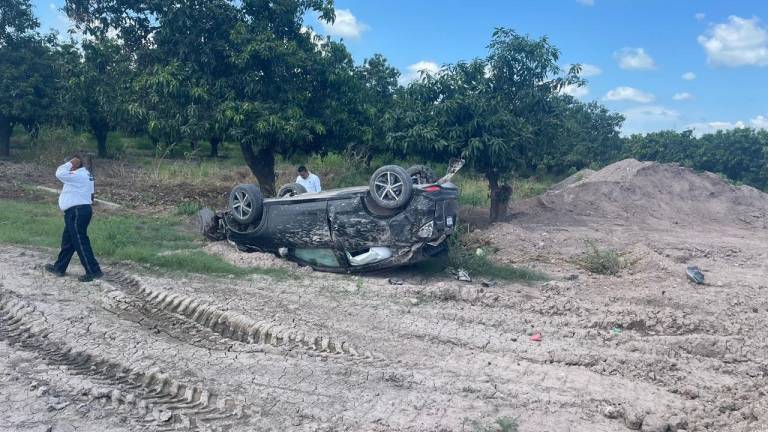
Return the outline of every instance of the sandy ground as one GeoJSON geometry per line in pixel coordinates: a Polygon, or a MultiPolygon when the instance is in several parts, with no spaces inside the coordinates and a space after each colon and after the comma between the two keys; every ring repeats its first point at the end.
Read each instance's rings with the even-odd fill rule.
{"type": "Polygon", "coordinates": [[[362,277],[313,273],[264,255],[238,253],[222,243],[207,248],[239,265],[281,265],[294,277],[279,280],[261,276],[226,278],[156,276],[120,265],[108,268],[108,278],[90,285],[76,282],[76,272],[61,279],[44,273],[39,265],[52,259],[53,252],[0,245],[0,431],[287,430],[312,431],[501,431],[495,420],[515,417],[521,431],[768,431],[768,400],[766,396],[768,257],[767,196],[676,167],[627,161],[561,186],[542,197],[514,205],[511,221],[474,234],[498,250],[493,259],[541,269],[553,276],[553,281],[532,285],[501,283],[486,285],[397,273],[406,283],[390,286],[385,275],[362,277]],[[588,274],[576,264],[587,240],[619,250],[629,266],[617,277],[588,274]],[[694,264],[703,269],[708,283],[696,286],[685,279],[684,266],[694,264]]]}

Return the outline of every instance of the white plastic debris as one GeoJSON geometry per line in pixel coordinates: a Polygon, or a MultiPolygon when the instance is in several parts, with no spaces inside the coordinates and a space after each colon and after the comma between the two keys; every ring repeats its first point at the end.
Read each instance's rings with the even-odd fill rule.
{"type": "Polygon", "coordinates": [[[347,256],[349,260],[351,265],[358,266],[378,262],[391,257],[392,253],[391,249],[387,247],[371,247],[368,252],[363,253],[359,255],[353,256],[347,252],[347,256]]]}

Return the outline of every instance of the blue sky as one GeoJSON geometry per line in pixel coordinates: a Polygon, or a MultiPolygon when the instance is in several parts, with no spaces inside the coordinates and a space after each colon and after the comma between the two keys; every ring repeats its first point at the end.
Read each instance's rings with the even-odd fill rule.
{"type": "MultiPolygon", "coordinates": [[[[357,62],[380,52],[403,73],[403,82],[412,79],[416,69],[433,69],[443,64],[484,56],[494,27],[508,27],[533,37],[547,36],[562,52],[562,64],[579,63],[590,65],[587,89],[572,89],[572,94],[585,101],[596,100],[627,117],[623,133],[694,127],[698,133],[739,126],[768,127],[768,1],[762,0],[633,0],[476,0],[406,1],[336,0],[337,20],[332,27],[309,16],[305,23],[318,33],[343,39],[357,62]]],[[[66,21],[56,9],[64,0],[34,2],[44,28],[66,28],[66,21]]]]}

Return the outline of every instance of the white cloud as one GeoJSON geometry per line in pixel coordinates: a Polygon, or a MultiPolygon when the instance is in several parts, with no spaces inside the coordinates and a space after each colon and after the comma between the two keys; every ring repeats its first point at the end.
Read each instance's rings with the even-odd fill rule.
{"type": "Polygon", "coordinates": [[[768,117],[763,115],[759,115],[754,118],[750,119],[748,123],[743,121],[737,121],[733,122],[725,121],[716,121],[692,123],[685,126],[684,129],[690,129],[694,131],[694,135],[699,137],[706,134],[710,134],[722,130],[727,130],[750,127],[757,129],[763,129],[768,130],[768,117]]]}
{"type": "Polygon", "coordinates": [[[618,62],[619,67],[626,70],[646,70],[655,69],[656,65],[653,59],[647,54],[643,48],[625,48],[613,54],[618,62]]]}
{"type": "Polygon", "coordinates": [[[636,133],[644,133],[667,129],[675,129],[680,116],[679,112],[660,106],[647,105],[631,108],[626,110],[622,113],[626,119],[623,128],[622,133],[625,135],[636,133]]]}
{"type": "Polygon", "coordinates": [[[604,97],[605,100],[610,101],[633,101],[643,103],[647,103],[651,102],[655,99],[654,95],[631,87],[621,86],[609,91],[604,97]]]}
{"type": "Polygon", "coordinates": [[[707,14],[699,12],[701,13],[696,13],[694,16],[696,20],[700,22],[705,20],[707,14]]]}
{"type": "Polygon", "coordinates": [[[322,20],[318,20],[327,34],[334,36],[337,36],[342,38],[359,39],[363,32],[369,29],[369,26],[357,20],[357,18],[353,15],[349,9],[337,9],[335,12],[335,20],[333,23],[329,23],[322,20]]]}
{"type": "Polygon", "coordinates": [[[407,67],[406,72],[402,73],[398,80],[401,85],[406,85],[411,82],[420,79],[422,71],[429,74],[434,75],[440,71],[440,67],[437,63],[430,61],[423,60],[407,67]]]}
{"type": "Polygon", "coordinates": [[[586,6],[594,6],[594,0],[575,0],[579,3],[586,6]]]}
{"type": "Polygon", "coordinates": [[[750,123],[752,127],[759,129],[768,129],[768,117],[762,115],[758,115],[758,116],[750,120],[750,123]]]}
{"type": "Polygon", "coordinates": [[[583,98],[589,94],[589,88],[586,86],[567,85],[561,89],[561,93],[572,96],[576,98],[583,98]]]}
{"type": "Polygon", "coordinates": [[[692,72],[685,72],[681,77],[682,79],[690,81],[693,80],[695,80],[697,76],[692,72]]]}
{"type": "Polygon", "coordinates": [[[768,28],[761,26],[757,18],[747,19],[736,16],[730,16],[727,23],[716,24],[710,27],[706,34],[698,36],[698,41],[702,46],[707,54],[709,64],[733,67],[750,65],[759,66],[768,66],[768,28]]]}
{"type": "Polygon", "coordinates": [[[715,121],[711,122],[703,122],[688,124],[683,128],[687,130],[693,130],[695,136],[699,137],[706,134],[714,133],[720,130],[727,130],[746,127],[745,123],[741,121],[734,122],[715,121]]]}
{"type": "MultiPolygon", "coordinates": [[[[582,78],[586,78],[602,74],[602,69],[597,66],[589,64],[583,63],[581,66],[581,71],[580,75],[582,78]]],[[[572,65],[569,65],[569,69],[572,65]]]]}
{"type": "Polygon", "coordinates": [[[693,99],[693,95],[690,93],[686,92],[682,92],[680,93],[676,93],[672,98],[676,101],[683,101],[693,99]]]}

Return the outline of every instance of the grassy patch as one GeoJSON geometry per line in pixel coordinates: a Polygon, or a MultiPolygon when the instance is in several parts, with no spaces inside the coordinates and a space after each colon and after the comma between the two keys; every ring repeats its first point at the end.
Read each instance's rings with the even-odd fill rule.
{"type": "Polygon", "coordinates": [[[197,201],[185,201],[180,203],[176,206],[175,213],[176,215],[187,216],[192,216],[196,214],[203,206],[203,204],[197,201]]]}
{"type": "MultiPolygon", "coordinates": [[[[89,228],[89,235],[97,257],[120,261],[125,260],[148,265],[164,270],[206,274],[220,274],[241,275],[257,273],[280,278],[290,277],[289,273],[281,269],[241,268],[233,265],[220,258],[195,249],[199,246],[194,235],[178,229],[178,219],[171,217],[116,216],[96,215],[89,228]]],[[[11,243],[15,244],[58,248],[64,223],[61,214],[54,205],[0,200],[0,206],[3,210],[0,214],[0,243],[11,243]]]]}
{"type": "Polygon", "coordinates": [[[482,247],[478,248],[469,238],[465,232],[461,230],[457,230],[449,239],[449,244],[448,261],[451,267],[458,269],[463,269],[467,271],[471,277],[483,277],[500,280],[530,282],[546,280],[546,275],[529,269],[495,263],[488,257],[494,252],[486,247],[482,247]]]}
{"type": "Polygon", "coordinates": [[[549,279],[545,274],[529,269],[496,263],[489,257],[495,252],[489,247],[481,247],[469,237],[464,229],[457,229],[452,236],[448,239],[449,245],[448,253],[420,263],[416,265],[415,269],[422,273],[431,274],[437,274],[444,271],[448,267],[465,270],[474,279],[481,278],[501,280],[515,282],[528,282],[543,281],[549,279]]]}
{"type": "Polygon", "coordinates": [[[580,258],[579,263],[583,268],[592,273],[607,275],[616,275],[627,266],[625,262],[617,251],[612,249],[600,249],[594,242],[586,241],[587,250],[583,257],[580,258]]]}

